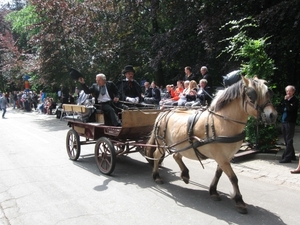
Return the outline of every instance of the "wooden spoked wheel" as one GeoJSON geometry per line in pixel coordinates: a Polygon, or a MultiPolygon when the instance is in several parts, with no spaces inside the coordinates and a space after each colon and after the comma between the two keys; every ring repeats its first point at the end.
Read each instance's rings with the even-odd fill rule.
{"type": "Polygon", "coordinates": [[[97,165],[97,166],[101,173],[108,175],[112,173],[115,167],[116,163],[116,153],[113,145],[109,139],[105,137],[100,137],[96,143],[95,148],[95,158],[97,165]]]}
{"type": "Polygon", "coordinates": [[[81,147],[80,144],[80,139],[78,134],[75,130],[71,129],[70,129],[67,134],[66,139],[66,147],[68,155],[71,160],[75,161],[79,158],[80,154],[81,147]]]}

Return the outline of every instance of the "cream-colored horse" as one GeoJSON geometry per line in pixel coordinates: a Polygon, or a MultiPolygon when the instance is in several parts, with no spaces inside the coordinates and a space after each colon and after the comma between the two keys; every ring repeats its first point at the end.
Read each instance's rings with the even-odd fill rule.
{"type": "Polygon", "coordinates": [[[181,176],[185,183],[189,183],[189,171],[182,160],[182,156],[199,161],[209,158],[214,159],[218,164],[217,169],[209,190],[211,197],[215,200],[221,200],[217,191],[217,185],[223,170],[233,185],[233,199],[235,200],[237,209],[240,213],[247,213],[247,209],[238,186],[238,180],[229,162],[233,157],[235,153],[239,150],[245,136],[244,129],[249,115],[259,119],[262,119],[264,123],[269,124],[275,123],[278,114],[270,102],[271,92],[265,84],[265,81],[257,79],[252,80],[243,77],[240,81],[229,87],[215,97],[210,107],[206,110],[184,110],[176,109],[160,113],[157,118],[150,138],[147,144],[152,145],[157,145],[157,148],[149,147],[146,148],[146,156],[154,158],[153,179],[158,183],[163,183],[158,172],[159,160],[165,152],[174,153],[173,156],[182,171],[181,176]]]}

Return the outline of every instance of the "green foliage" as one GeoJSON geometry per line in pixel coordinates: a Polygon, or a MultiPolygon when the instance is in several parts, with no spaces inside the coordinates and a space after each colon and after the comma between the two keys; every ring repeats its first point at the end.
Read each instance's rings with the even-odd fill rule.
{"type": "MultiPolygon", "coordinates": [[[[252,23],[244,25],[249,18],[238,21],[233,21],[226,24],[227,25],[231,25],[230,31],[236,30],[238,33],[232,37],[226,39],[226,41],[229,41],[229,45],[222,53],[226,52],[231,54],[234,59],[240,61],[241,65],[242,73],[248,77],[251,78],[258,75],[258,78],[263,79],[270,81],[273,75],[274,67],[274,62],[267,54],[265,50],[268,44],[267,42],[268,38],[253,39],[247,35],[247,29],[257,27],[252,23]]],[[[249,118],[246,128],[246,140],[252,144],[255,144],[257,149],[264,151],[274,147],[278,135],[276,125],[271,125],[267,126],[263,124],[257,122],[257,120],[253,118],[249,118]]],[[[270,84],[269,87],[273,88],[277,86],[270,84]]]]}
{"type": "Polygon", "coordinates": [[[33,27],[33,25],[41,21],[41,19],[35,11],[35,7],[31,5],[28,5],[19,11],[15,11],[8,14],[5,18],[5,19],[11,23],[12,27],[12,31],[20,36],[19,39],[19,43],[18,43],[20,47],[24,47],[27,46],[27,42],[32,36],[37,34],[38,32],[39,34],[40,29],[36,28],[33,27]]]}
{"type": "MultiPolygon", "coordinates": [[[[173,82],[184,75],[183,68],[188,65],[193,68],[193,73],[199,75],[199,68],[204,65],[208,66],[214,85],[220,85],[222,76],[235,69],[250,59],[241,55],[239,59],[229,60],[230,55],[223,54],[216,61],[216,56],[224,49],[232,54],[243,54],[240,50],[249,39],[249,46],[259,44],[260,37],[267,37],[271,44],[266,44],[266,51],[276,63],[276,76],[267,79],[273,83],[282,91],[287,84],[293,84],[298,88],[300,81],[298,74],[300,63],[299,57],[300,47],[299,37],[300,33],[300,0],[283,1],[279,0],[267,1],[250,1],[242,0],[238,1],[200,0],[176,0],[168,1],[152,0],[136,1],[120,0],[116,1],[106,0],[97,1],[93,0],[32,0],[26,1],[26,7],[20,11],[8,16],[13,28],[13,46],[18,46],[21,57],[13,52],[10,63],[5,63],[5,68],[10,71],[8,80],[13,80],[22,74],[37,73],[39,83],[44,85],[55,86],[62,84],[69,86],[68,67],[75,67],[85,75],[87,83],[93,82],[95,73],[104,72],[109,79],[115,81],[120,78],[120,73],[125,64],[133,64],[137,72],[135,77],[139,81],[145,78],[156,81],[160,85],[173,82]],[[230,46],[225,42],[219,42],[220,37],[233,37],[230,46]],[[249,16],[256,19],[257,23],[249,19],[249,16]],[[240,18],[244,18],[245,23],[240,23],[240,18]],[[219,29],[222,24],[228,29],[219,29]]],[[[253,69],[261,78],[264,71],[254,68],[257,62],[251,62],[251,68],[243,68],[253,76],[253,69]]],[[[2,23],[0,14],[0,23],[1,31],[10,30],[8,23],[2,23]]],[[[0,61],[3,62],[3,45],[7,45],[7,41],[0,43],[0,61]]],[[[244,49],[245,54],[256,54],[249,52],[251,49],[244,49]]],[[[12,10],[20,10],[19,6],[12,10]]],[[[7,39],[8,34],[2,36],[7,39]]]]}
{"type": "Polygon", "coordinates": [[[275,147],[276,141],[277,141],[278,133],[277,125],[265,125],[261,123],[260,123],[254,118],[249,116],[248,120],[246,128],[245,127],[246,133],[246,141],[250,143],[251,146],[255,146],[256,148],[257,149],[263,152],[265,152],[275,147]]]}

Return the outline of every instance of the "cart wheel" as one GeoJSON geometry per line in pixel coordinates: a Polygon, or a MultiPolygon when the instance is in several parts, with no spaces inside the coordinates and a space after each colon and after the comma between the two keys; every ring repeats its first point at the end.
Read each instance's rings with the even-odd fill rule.
{"type": "Polygon", "coordinates": [[[80,150],[81,146],[80,145],[80,141],[78,133],[75,130],[71,129],[70,129],[67,134],[66,139],[66,147],[68,155],[71,160],[75,161],[79,158],[80,154],[80,150]]]}
{"type": "Polygon", "coordinates": [[[99,169],[101,173],[108,175],[112,173],[115,167],[116,163],[116,153],[114,147],[109,139],[105,137],[100,137],[96,143],[95,148],[95,157],[98,168],[99,169]]]}

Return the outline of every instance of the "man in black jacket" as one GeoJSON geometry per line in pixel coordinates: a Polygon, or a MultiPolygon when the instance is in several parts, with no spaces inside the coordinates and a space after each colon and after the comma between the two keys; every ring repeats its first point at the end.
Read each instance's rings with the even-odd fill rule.
{"type": "Polygon", "coordinates": [[[282,132],[283,136],[286,146],[286,148],[282,156],[282,159],[278,162],[283,163],[290,163],[291,161],[296,159],[293,144],[293,139],[295,131],[295,127],[297,118],[298,110],[298,99],[294,96],[295,90],[296,90],[294,86],[290,85],[285,88],[286,94],[284,98],[281,102],[278,109],[282,114],[282,132]]]}
{"type": "Polygon", "coordinates": [[[185,73],[185,76],[183,80],[185,81],[189,80],[187,81],[196,80],[196,78],[194,74],[193,75],[192,70],[190,66],[186,66],[184,69],[185,73]]]}
{"type": "Polygon", "coordinates": [[[208,72],[208,68],[206,66],[202,66],[200,70],[200,71],[202,75],[202,79],[206,79],[207,81],[207,85],[205,86],[210,86],[208,87],[212,88],[212,79],[208,72]]]}
{"type": "Polygon", "coordinates": [[[120,98],[122,101],[126,101],[134,103],[138,103],[141,102],[142,98],[141,93],[142,95],[142,90],[139,84],[134,78],[135,71],[131,65],[127,65],[122,72],[122,73],[125,77],[126,78],[119,82],[118,81],[117,86],[120,91],[120,98]]]}
{"type": "Polygon", "coordinates": [[[117,104],[119,100],[119,95],[118,90],[116,86],[113,82],[109,81],[106,81],[106,76],[103,74],[97,74],[96,77],[96,82],[98,83],[91,85],[93,86],[89,87],[85,84],[84,79],[85,78],[81,77],[77,80],[81,83],[83,91],[87,94],[93,94],[95,98],[95,103],[102,106],[99,107],[103,110],[104,114],[108,116],[110,120],[111,124],[109,123],[106,125],[121,126],[121,123],[116,113],[114,108],[115,104],[117,104]]]}

